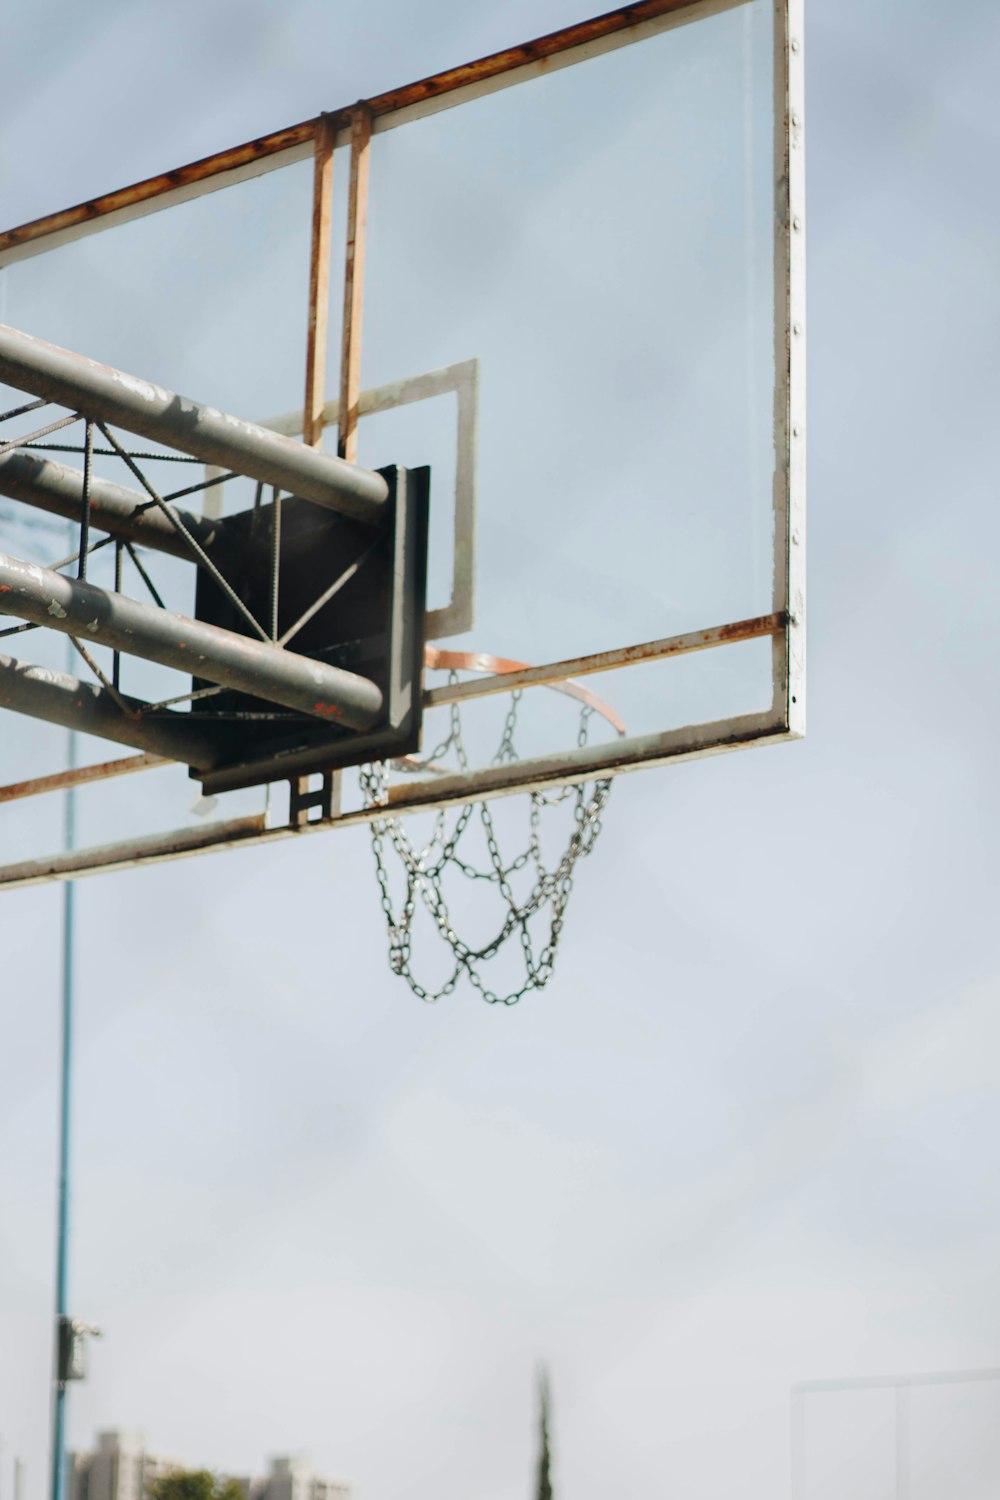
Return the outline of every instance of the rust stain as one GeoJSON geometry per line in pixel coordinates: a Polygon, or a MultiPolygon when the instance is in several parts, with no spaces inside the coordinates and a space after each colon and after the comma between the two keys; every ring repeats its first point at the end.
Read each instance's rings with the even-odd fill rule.
{"type": "Polygon", "coordinates": [[[9,887],[121,868],[130,868],[138,865],[224,847],[246,840],[259,838],[266,833],[266,817],[262,814],[255,814],[206,827],[177,829],[171,833],[65,853],[3,867],[0,871],[0,886],[9,887]]]}
{"type": "Polygon", "coordinates": [[[504,74],[532,63],[543,62],[564,52],[638,26],[647,21],[691,8],[699,0],[639,0],[639,2],[569,26],[535,39],[467,63],[375,97],[367,102],[374,115],[382,115],[504,74]]]}
{"type": "Polygon", "coordinates": [[[0,787],[0,803],[56,791],[61,791],[67,788],[168,765],[173,763],[162,757],[147,753],[93,765],[75,768],[54,774],[0,787]]]}
{"type": "Polygon", "coordinates": [[[0,253],[35,240],[149,201],[172,191],[193,186],[198,183],[311,141],[315,130],[315,121],[308,121],[136,183],[102,196],[19,226],[0,235],[0,253]]]}
{"type": "Polygon", "coordinates": [[[189,188],[289,151],[312,145],[321,129],[347,130],[359,102],[376,118],[546,60],[577,47],[638,27],[645,22],[693,8],[701,0],[641,0],[635,3],[442,72],[233,147],[77,205],[0,233],[0,253],[147,203],[165,195],[189,188]]]}
{"type": "Polygon", "coordinates": [[[520,662],[479,653],[463,653],[428,647],[425,652],[426,668],[492,674],[476,682],[467,681],[424,691],[424,707],[488,695],[492,692],[509,692],[520,686],[538,685],[571,695],[590,705],[624,735],[626,729],[608,705],[573,680],[576,675],[585,675],[669,658],[703,650],[778,634],[787,627],[787,616],[782,611],[722,626],[534,667],[520,662]]]}

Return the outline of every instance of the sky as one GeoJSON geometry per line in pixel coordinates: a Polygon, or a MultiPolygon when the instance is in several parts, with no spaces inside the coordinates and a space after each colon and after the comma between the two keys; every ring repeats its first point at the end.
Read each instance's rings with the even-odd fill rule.
{"type": "MultiPolygon", "coordinates": [[[[510,1500],[531,1494],[535,1366],[551,1368],[555,1493],[764,1498],[789,1493],[790,1389],[797,1380],[1000,1367],[997,873],[996,520],[995,355],[998,333],[995,74],[1000,15],[984,0],[949,9],[920,0],[808,0],[810,719],[805,741],[618,779],[597,851],[579,870],[554,980],[511,1010],[487,1007],[467,988],[429,1008],[390,975],[366,834],[354,831],[80,883],[71,1306],[103,1329],[87,1382],[71,1391],[70,1442],[86,1447],[98,1428],[141,1428],[153,1450],[226,1471],[257,1472],[271,1453],[308,1452],[322,1472],[350,1477],[358,1499],[510,1500]]],[[[368,4],[41,4],[14,6],[4,26],[18,69],[6,85],[0,199],[8,226],[579,18],[569,0],[498,4],[368,4]]],[[[4,1020],[0,1081],[0,1492],[18,1455],[27,1465],[26,1500],[45,1495],[54,1253],[60,891],[9,892],[0,903],[4,1020]]],[[[920,1394],[911,1469],[913,1500],[996,1493],[998,1385],[920,1394]]],[[[808,1398],[805,1499],[893,1496],[893,1429],[884,1396],[808,1398]]],[[[58,808],[0,825],[5,861],[50,849],[58,837],[58,808]]],[[[21,724],[1,725],[5,781],[34,749],[21,724]]],[[[143,809],[137,777],[113,817],[143,809]]]]}

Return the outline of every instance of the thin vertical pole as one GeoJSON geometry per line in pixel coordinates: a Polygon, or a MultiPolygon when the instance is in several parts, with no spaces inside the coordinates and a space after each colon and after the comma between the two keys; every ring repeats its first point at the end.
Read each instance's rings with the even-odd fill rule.
{"type": "Polygon", "coordinates": [[[743,155],[743,256],[744,279],[743,294],[745,410],[747,475],[746,498],[749,505],[749,533],[752,544],[752,584],[755,597],[767,598],[767,584],[761,564],[762,552],[760,542],[764,519],[770,524],[770,505],[763,506],[761,475],[768,466],[762,462],[760,435],[767,429],[761,421],[758,372],[760,360],[758,341],[758,233],[755,114],[755,35],[761,19],[755,8],[745,7],[743,13],[742,58],[743,107],[742,116],[743,155]]]}
{"type": "MultiPolygon", "coordinates": [[[[124,546],[119,540],[115,542],[114,580],[114,593],[122,593],[123,571],[123,562],[124,546]]],[[[120,678],[120,652],[116,650],[113,652],[112,683],[115,689],[119,689],[121,685],[120,678]]]]}
{"type": "Polygon", "coordinates": [[[330,116],[322,115],[315,141],[306,374],[303,436],[306,444],[315,448],[321,447],[325,398],[325,372],[327,345],[330,263],[330,240],[335,136],[330,116]]]}
{"type": "Polygon", "coordinates": [[[909,1500],[909,1388],[902,1384],[897,1384],[895,1390],[896,1481],[896,1500],[909,1500]]]}
{"type": "Polygon", "coordinates": [[[352,114],[350,174],[348,196],[348,215],[345,270],[343,328],[340,381],[338,455],[352,462],[357,462],[358,402],[360,391],[361,338],[365,263],[368,180],[372,116],[368,106],[358,105],[352,114]]]}
{"type": "Polygon", "coordinates": [[[791,1500],[805,1500],[804,1408],[803,1403],[803,1395],[794,1389],[791,1396],[791,1427],[790,1464],[791,1500]]]}
{"type": "Polygon", "coordinates": [[[538,1374],[539,1440],[535,1500],[553,1500],[553,1492],[551,1475],[550,1422],[550,1396],[547,1372],[544,1367],[540,1367],[538,1374]]]}
{"type": "Polygon", "coordinates": [[[280,490],[274,486],[272,491],[271,520],[271,549],[272,553],[271,600],[271,639],[276,642],[279,635],[280,579],[281,555],[281,517],[280,490]]]}
{"type": "MultiPolygon", "coordinates": [[[[70,1176],[70,1138],[74,981],[75,895],[73,881],[64,883],[61,964],[61,1044],[56,1279],[55,1311],[56,1325],[51,1467],[51,1500],[65,1500],[65,1453],[66,1383],[60,1379],[60,1343],[62,1323],[68,1315],[68,1275],[70,1176]]],[[[68,851],[75,847],[75,788],[67,788],[64,810],[64,847],[68,851]]],[[[68,737],[68,767],[75,770],[77,758],[77,736],[71,731],[68,737]]]]}

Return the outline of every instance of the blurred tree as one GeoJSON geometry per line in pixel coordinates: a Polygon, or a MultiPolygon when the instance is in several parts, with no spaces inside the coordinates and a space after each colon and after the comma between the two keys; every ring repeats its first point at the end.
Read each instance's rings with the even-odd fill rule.
{"type": "MultiPolygon", "coordinates": [[[[539,1411],[539,1452],[537,1472],[536,1500],[553,1500],[553,1492],[551,1480],[551,1464],[549,1440],[549,1425],[550,1403],[548,1376],[545,1367],[540,1367],[538,1379],[539,1411]]],[[[169,1496],[162,1500],[170,1500],[169,1496]]]]}
{"type": "Polygon", "coordinates": [[[213,1475],[209,1470],[193,1470],[173,1469],[154,1480],[148,1487],[148,1500],[244,1500],[243,1491],[234,1479],[213,1475]]]}

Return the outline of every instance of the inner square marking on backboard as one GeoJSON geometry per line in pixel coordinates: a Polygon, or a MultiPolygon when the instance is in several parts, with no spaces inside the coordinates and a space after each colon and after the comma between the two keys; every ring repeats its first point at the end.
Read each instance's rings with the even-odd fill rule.
{"type": "MultiPolygon", "coordinates": [[[[426,639],[443,639],[472,629],[474,620],[476,486],[479,397],[479,360],[474,358],[360,392],[357,411],[360,419],[452,393],[457,397],[452,577],[449,603],[439,608],[427,611],[426,639]]],[[[294,438],[303,433],[304,413],[296,411],[267,419],[258,425],[294,438]]],[[[327,400],[322,411],[323,429],[338,425],[339,399],[327,400]]],[[[206,515],[215,515],[215,506],[221,505],[221,493],[215,489],[206,492],[206,515]]],[[[206,471],[209,478],[217,471],[206,471]]]]}

